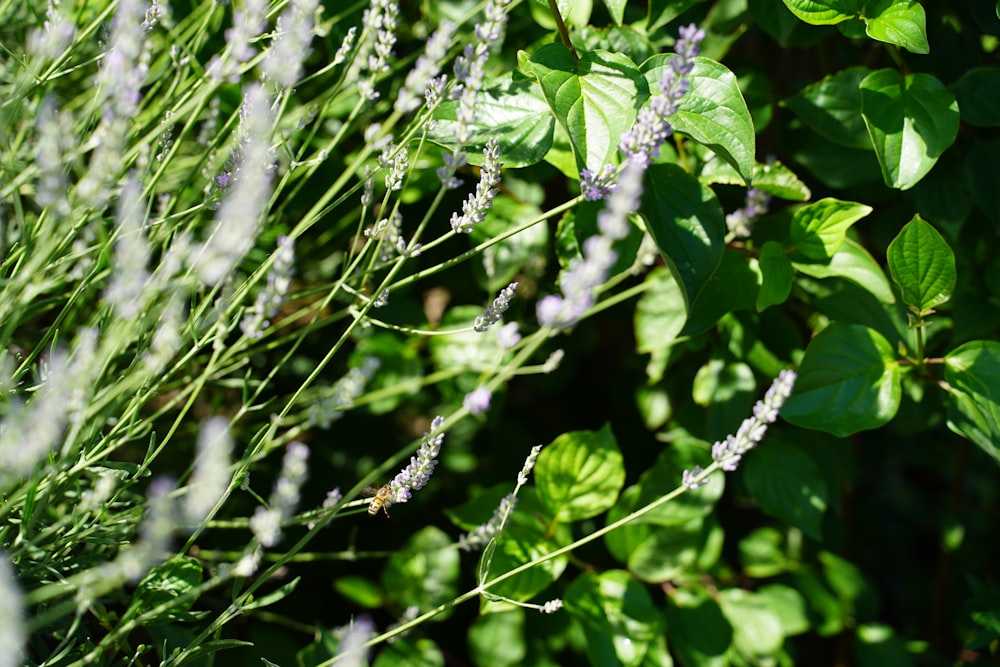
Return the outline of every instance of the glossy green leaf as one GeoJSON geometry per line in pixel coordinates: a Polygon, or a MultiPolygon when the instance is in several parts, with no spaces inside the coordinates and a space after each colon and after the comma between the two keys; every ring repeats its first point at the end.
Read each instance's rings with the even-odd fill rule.
{"type": "Polygon", "coordinates": [[[603,0],[603,3],[615,24],[619,26],[622,25],[627,0],[603,0]]]}
{"type": "Polygon", "coordinates": [[[893,69],[881,69],[867,76],[861,83],[862,111],[886,184],[902,190],[910,189],[927,174],[940,156],[956,139],[959,122],[958,107],[954,97],[938,79],[929,74],[917,73],[904,76],[893,69]]]}
{"type": "Polygon", "coordinates": [[[800,449],[776,438],[747,455],[742,467],[744,479],[748,490],[756,503],[764,512],[800,529],[808,536],[818,541],[822,539],[822,520],[828,505],[828,495],[824,478],[816,462],[800,449]]]}
{"type": "Polygon", "coordinates": [[[647,25],[646,29],[647,33],[652,34],[659,28],[669,23],[693,6],[700,3],[705,2],[705,0],[650,0],[648,4],[647,25]]]}
{"type": "Polygon", "coordinates": [[[867,35],[879,41],[900,46],[913,53],[924,54],[930,53],[926,31],[926,17],[922,5],[914,0],[880,0],[869,5],[866,10],[864,18],[867,35]]]}
{"type": "Polygon", "coordinates": [[[414,606],[422,611],[426,611],[454,597],[457,593],[459,569],[459,555],[452,539],[436,526],[426,526],[413,534],[403,546],[392,553],[382,574],[382,586],[392,600],[401,608],[414,606]]]}
{"type": "Polygon", "coordinates": [[[978,209],[993,223],[993,229],[1000,234],[1000,162],[995,158],[1000,150],[1000,139],[993,138],[987,141],[979,141],[969,148],[965,160],[965,170],[966,177],[971,187],[973,199],[978,209]]]}
{"type": "Polygon", "coordinates": [[[804,166],[817,181],[828,188],[837,189],[880,183],[882,179],[881,168],[868,138],[869,147],[863,150],[850,148],[834,143],[815,133],[803,133],[801,140],[791,146],[793,160],[804,166]]]}
{"type": "Polygon", "coordinates": [[[378,652],[372,667],[444,667],[446,663],[443,653],[432,640],[424,638],[418,639],[403,636],[396,641],[388,644],[378,652]]]}
{"type": "Polygon", "coordinates": [[[833,25],[852,18],[860,11],[860,0],[784,0],[785,4],[792,13],[804,22],[814,25],[833,25]]]}
{"type": "Polygon", "coordinates": [[[634,523],[623,527],[608,535],[605,542],[613,556],[627,566],[628,570],[641,580],[651,583],[673,580],[698,569],[698,559],[704,548],[707,537],[706,522],[702,519],[695,519],[686,523],[667,527],[646,523],[634,523]]]}
{"type": "Polygon", "coordinates": [[[722,208],[713,192],[676,164],[654,164],[647,169],[639,211],[660,252],[683,286],[688,308],[693,303],[717,267],[725,247],[725,222],[722,208]]]}
{"type": "Polygon", "coordinates": [[[668,598],[666,610],[666,623],[670,633],[671,647],[684,665],[697,665],[701,667],[726,667],[731,664],[728,655],[734,636],[734,629],[724,614],[718,602],[704,590],[681,589],[668,598]]]}
{"type": "Polygon", "coordinates": [[[781,622],[783,634],[787,637],[796,635],[808,631],[811,627],[811,622],[807,613],[806,602],[801,593],[792,587],[784,584],[767,584],[756,590],[757,595],[777,616],[781,622]]]}
{"type": "Polygon", "coordinates": [[[762,311],[773,305],[781,304],[787,299],[791,291],[793,276],[792,264],[779,243],[772,241],[768,241],[762,246],[758,264],[762,279],[756,302],[756,308],[758,312],[762,311]]]}
{"type": "Polygon", "coordinates": [[[644,586],[627,572],[620,570],[608,570],[599,574],[585,573],[577,577],[567,588],[563,598],[566,611],[584,627],[588,650],[587,654],[593,666],[616,665],[636,666],[641,664],[649,646],[660,633],[662,624],[660,613],[644,586]]]}
{"type": "Polygon", "coordinates": [[[472,624],[468,632],[468,644],[470,649],[470,655],[478,667],[509,667],[521,663],[524,659],[527,651],[524,637],[525,613],[521,608],[499,613],[480,615],[472,624]]]}
{"type": "Polygon", "coordinates": [[[544,448],[538,458],[535,470],[536,485],[539,499],[555,518],[561,521],[573,521],[594,516],[613,506],[624,483],[625,475],[622,456],[609,426],[605,425],[600,431],[579,431],[562,434],[544,448]]]}
{"type": "MultiPolygon", "coordinates": [[[[773,196],[792,201],[808,201],[812,195],[809,187],[790,169],[779,162],[769,162],[764,164],[754,163],[752,179],[753,187],[773,196]]],[[[706,163],[699,175],[699,180],[704,184],[743,185],[743,180],[729,164],[720,159],[714,159],[706,163]]]]}
{"type": "Polygon", "coordinates": [[[887,277],[879,264],[861,244],[847,236],[838,250],[827,263],[808,262],[804,263],[792,263],[795,270],[816,278],[841,277],[868,291],[882,303],[895,303],[895,297],[887,277]]]}
{"type": "MultiPolygon", "coordinates": [[[[735,168],[747,185],[751,183],[755,151],[755,135],[753,121],[741,92],[735,75],[724,65],[704,57],[696,57],[691,74],[686,77],[691,86],[680,99],[676,113],[670,117],[670,123],[676,132],[685,134],[714,152],[735,168]]],[[[672,55],[662,54],[651,58],[642,65],[642,70],[652,95],[659,91],[659,82],[669,65],[672,55]]]]}
{"type": "Polygon", "coordinates": [[[636,117],[636,99],[648,96],[648,88],[636,65],[623,55],[602,51],[581,52],[579,62],[574,62],[571,52],[561,44],[548,44],[534,51],[530,58],[530,72],[538,78],[543,92],[555,116],[568,132],[574,151],[578,169],[589,168],[595,170],[613,162],[620,136],[630,128],[636,117]]]}
{"type": "Polygon", "coordinates": [[[341,595],[353,603],[363,607],[374,609],[380,607],[383,601],[383,591],[376,583],[367,578],[360,575],[349,575],[337,578],[333,582],[333,588],[341,595]]]}
{"type": "Polygon", "coordinates": [[[907,637],[901,636],[890,625],[880,624],[860,624],[855,631],[854,651],[859,665],[877,665],[881,667],[912,667],[915,663],[911,644],[907,637]]]}
{"type": "Polygon", "coordinates": [[[952,87],[958,103],[962,121],[970,125],[981,127],[993,127],[1000,126],[1000,67],[977,67],[965,71],[952,87]]]}
{"type": "Polygon", "coordinates": [[[784,640],[781,621],[777,614],[768,606],[767,601],[754,593],[737,588],[729,588],[720,592],[719,599],[720,607],[733,629],[733,650],[749,664],[760,664],[774,658],[784,640]]]}
{"type": "Polygon", "coordinates": [[[802,360],[793,394],[781,409],[781,415],[790,422],[803,427],[826,431],[841,437],[863,430],[876,428],[889,422],[898,410],[901,396],[899,365],[895,362],[893,347],[881,334],[864,326],[834,322],[819,333],[810,343],[802,360]]]}
{"type": "Polygon", "coordinates": [[[866,150],[871,150],[872,146],[861,112],[860,82],[872,71],[867,67],[855,66],[836,73],[808,86],[796,95],[782,101],[782,105],[792,110],[808,127],[828,140],[844,147],[866,150]]]}
{"type": "Polygon", "coordinates": [[[948,384],[950,403],[948,417],[948,427],[954,432],[970,440],[1000,464],[1000,342],[979,340],[967,342],[945,355],[945,380],[948,384]]]}
{"type": "Polygon", "coordinates": [[[834,256],[841,246],[851,225],[868,215],[873,210],[869,206],[853,202],[840,201],[832,198],[825,198],[799,208],[793,215],[790,228],[790,240],[797,257],[824,263],[834,256]]]}
{"type": "MultiPolygon", "coordinates": [[[[569,542],[569,528],[565,525],[558,526],[554,531],[550,531],[550,520],[540,502],[525,489],[521,489],[517,510],[510,515],[507,526],[499,538],[484,552],[480,565],[481,574],[489,560],[489,571],[487,577],[480,576],[480,580],[485,582],[525,564],[538,559],[560,548],[569,542]]],[[[529,600],[545,589],[561,575],[568,563],[565,555],[543,562],[489,588],[490,593],[520,601],[529,600]]]]}
{"type": "Polygon", "coordinates": [[[652,382],[657,382],[662,376],[670,350],[683,327],[686,320],[686,306],[684,294],[675,276],[667,269],[661,267],[653,270],[646,277],[644,281],[649,287],[638,300],[635,311],[634,323],[637,351],[652,355],[647,367],[647,374],[652,382]]]}
{"type": "MultiPolygon", "coordinates": [[[[472,137],[464,147],[473,163],[477,162],[488,139],[495,138],[499,144],[504,166],[510,168],[529,166],[543,160],[553,142],[553,132],[556,121],[546,101],[535,84],[529,81],[513,81],[510,74],[497,79],[487,80],[477,98],[475,117],[471,123],[472,137]]],[[[437,124],[429,133],[429,138],[443,145],[452,145],[454,141],[458,104],[457,100],[443,103],[433,114],[437,124]]]]}
{"type": "Polygon", "coordinates": [[[782,573],[794,571],[800,564],[789,556],[783,533],[772,527],[762,527],[754,530],[748,535],[739,541],[738,547],[741,565],[748,576],[759,578],[772,577],[782,573]]]}
{"type": "Polygon", "coordinates": [[[754,308],[758,289],[759,277],[752,268],[745,254],[734,249],[726,248],[716,272],[709,278],[689,312],[682,335],[693,335],[715,325],[723,315],[733,310],[754,308]]]}
{"type": "Polygon", "coordinates": [[[949,300],[955,287],[956,273],[954,254],[945,239],[929,224],[916,215],[899,233],[889,246],[887,253],[888,264],[891,276],[900,288],[904,302],[921,317],[931,313],[935,307],[949,300]]]}

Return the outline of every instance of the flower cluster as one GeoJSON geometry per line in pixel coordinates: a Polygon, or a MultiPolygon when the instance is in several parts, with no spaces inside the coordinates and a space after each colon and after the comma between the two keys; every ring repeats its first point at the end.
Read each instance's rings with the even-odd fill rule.
{"type": "Polygon", "coordinates": [[[513,511],[517,503],[517,498],[511,493],[502,498],[497,508],[495,508],[489,520],[485,523],[478,526],[468,533],[459,538],[458,547],[465,551],[470,551],[484,547],[499,533],[508,514],[513,511]]]}
{"type": "Polygon", "coordinates": [[[341,418],[345,410],[351,407],[356,399],[360,396],[380,365],[380,361],[375,357],[366,357],[360,365],[352,368],[334,384],[329,395],[313,403],[309,413],[309,424],[325,429],[329,428],[333,422],[341,418]]]}
{"type": "Polygon", "coordinates": [[[362,51],[354,62],[354,69],[366,68],[367,74],[358,80],[358,90],[362,97],[369,100],[376,100],[380,95],[375,89],[376,76],[389,70],[388,65],[396,39],[395,34],[399,10],[397,3],[392,0],[372,0],[369,8],[364,11],[363,18],[365,40],[362,51]],[[374,43],[370,40],[373,35],[375,39],[374,43]]]}
{"type": "Polygon", "coordinates": [[[585,200],[593,201],[605,199],[609,196],[613,189],[617,173],[616,169],[611,165],[604,165],[601,170],[597,172],[587,169],[583,169],[580,173],[580,187],[585,200]]]}
{"type": "Polygon", "coordinates": [[[465,395],[463,402],[463,406],[470,414],[477,415],[482,413],[489,409],[492,393],[485,387],[480,386],[471,392],[465,395]]]}
{"type": "Polygon", "coordinates": [[[230,468],[233,443],[227,420],[222,417],[213,417],[202,423],[199,430],[194,467],[188,486],[184,509],[185,522],[191,526],[197,525],[206,518],[227,490],[231,479],[230,468]]]}
{"type": "Polygon", "coordinates": [[[451,219],[452,230],[456,233],[471,233],[474,226],[484,220],[499,190],[495,187],[500,181],[500,171],[503,165],[499,160],[500,154],[499,145],[495,138],[490,138],[483,149],[484,159],[480,173],[480,179],[474,194],[469,196],[463,204],[462,216],[454,212],[451,219]]]}
{"type": "Polygon", "coordinates": [[[406,502],[410,499],[412,492],[423,488],[428,482],[437,464],[437,459],[445,434],[440,431],[444,423],[443,417],[437,416],[432,420],[430,429],[426,432],[416,453],[406,467],[400,471],[390,483],[392,494],[386,505],[406,502]]]}
{"type": "Polygon", "coordinates": [[[281,535],[281,527],[292,515],[299,501],[301,487],[307,477],[307,462],[309,451],[305,445],[299,442],[292,442],[287,446],[282,468],[269,500],[269,508],[258,507],[250,521],[250,528],[259,543],[265,547],[270,547],[276,544],[281,535]]]}
{"type": "Polygon", "coordinates": [[[529,476],[536,462],[543,445],[536,445],[531,450],[517,478],[517,485],[522,486],[526,484],[529,476]]]}
{"type": "MultiPolygon", "coordinates": [[[[443,20],[427,41],[424,52],[417,60],[414,66],[408,73],[403,87],[399,92],[394,104],[395,110],[404,113],[417,109],[423,101],[426,91],[439,72],[441,63],[445,61],[457,26],[449,20],[443,20]]],[[[435,85],[442,85],[442,81],[435,85]]]]}
{"type": "Polygon", "coordinates": [[[292,0],[277,21],[277,36],[265,54],[262,64],[264,78],[275,82],[279,85],[287,88],[293,86],[300,78],[304,61],[310,52],[310,45],[314,32],[313,19],[319,0],[292,0]]]}
{"type": "Polygon", "coordinates": [[[744,207],[726,215],[726,223],[729,235],[726,240],[736,238],[747,238],[752,234],[754,220],[768,211],[770,202],[770,195],[759,189],[751,187],[747,190],[745,203],[744,207]]]}
{"type": "Polygon", "coordinates": [[[473,328],[477,332],[483,333],[488,330],[490,326],[497,323],[502,318],[503,314],[508,308],[511,301],[515,295],[519,283],[513,282],[498,293],[491,306],[484,311],[483,315],[476,318],[473,328]]]}
{"type": "Polygon", "coordinates": [[[691,73],[694,65],[693,58],[698,55],[700,42],[706,34],[693,24],[680,29],[680,36],[675,45],[675,54],[670,60],[669,65],[659,82],[660,90],[639,113],[633,127],[622,136],[618,149],[630,159],[638,160],[647,167],[658,154],[659,148],[672,132],[672,128],[668,121],[669,117],[675,113],[680,99],[688,89],[688,82],[684,77],[691,73]]]}
{"type": "Polygon", "coordinates": [[[263,337],[263,332],[270,324],[269,319],[275,316],[289,291],[294,271],[294,240],[285,235],[280,235],[277,240],[277,246],[273,263],[267,277],[266,285],[257,296],[253,306],[241,322],[241,329],[251,340],[263,337]]]}
{"type": "Polygon", "coordinates": [[[779,409],[790,395],[797,376],[793,370],[787,369],[781,371],[765,394],[764,398],[756,403],[753,409],[753,416],[743,421],[735,435],[729,435],[724,440],[714,443],[712,450],[713,459],[726,471],[732,471],[736,469],[743,455],[762,440],[769,425],[777,419],[779,409]]]}
{"type": "Polygon", "coordinates": [[[612,248],[614,241],[624,238],[628,232],[628,216],[638,208],[641,195],[644,164],[630,160],[626,165],[605,209],[598,215],[599,234],[590,237],[584,242],[582,257],[573,261],[561,277],[562,295],[549,295],[539,301],[536,307],[536,316],[543,326],[560,327],[572,326],[594,303],[594,290],[604,282],[618,255],[612,248]]]}

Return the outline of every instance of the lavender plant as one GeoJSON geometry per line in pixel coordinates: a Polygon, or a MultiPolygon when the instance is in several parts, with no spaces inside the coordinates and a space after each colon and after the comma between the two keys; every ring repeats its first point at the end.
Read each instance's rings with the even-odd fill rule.
{"type": "MultiPolygon", "coordinates": [[[[896,298],[862,236],[846,235],[873,207],[830,197],[816,202],[798,170],[808,149],[756,163],[756,128],[766,116],[741,89],[752,77],[720,63],[733,43],[762,13],[696,2],[678,14],[659,3],[575,3],[482,2],[197,1],[183,7],[160,0],[34,5],[13,0],[2,8],[0,100],[0,630],[9,643],[0,665],[185,664],[198,660],[290,664],[444,664],[444,651],[467,650],[475,664],[549,664],[585,656],[601,665],[695,663],[704,643],[677,631],[710,606],[713,636],[733,638],[710,659],[748,665],[791,660],[793,637],[811,622],[784,612],[806,604],[795,588],[824,589],[814,569],[839,567],[824,529],[837,482],[816,461],[837,453],[804,448],[787,422],[840,435],[883,426],[898,407],[902,372],[956,396],[947,418],[952,430],[990,452],[988,376],[997,350],[971,335],[941,358],[926,355],[926,324],[951,295],[948,242],[918,217],[884,253],[914,325],[913,339],[884,340],[907,323],[887,306],[886,322],[834,322],[861,299],[837,299],[844,282],[887,304],[896,298]],[[734,474],[741,508],[748,497],[786,530],[752,526],[737,547],[723,549],[726,513],[714,512],[734,474]],[[474,599],[482,612],[459,641],[435,623],[474,599]],[[525,614],[555,614],[562,629],[543,642],[525,614]],[[873,370],[879,391],[864,393],[854,380],[873,370]],[[931,263],[940,285],[907,269],[931,263]]],[[[859,82],[861,92],[865,141],[824,124],[812,91],[787,101],[808,127],[851,151],[872,144],[888,186],[909,189],[931,172],[914,197],[932,203],[936,172],[894,162],[875,90],[892,90],[892,72],[859,82]]],[[[941,155],[952,117],[943,87],[909,72],[905,85],[935,115],[936,144],[908,155],[941,155]]],[[[872,8],[867,35],[919,49],[910,14],[903,31],[878,24],[872,8]]],[[[794,3],[786,3],[800,22],[816,18],[794,3]]],[[[974,128],[996,125],[980,108],[974,128]]]]}

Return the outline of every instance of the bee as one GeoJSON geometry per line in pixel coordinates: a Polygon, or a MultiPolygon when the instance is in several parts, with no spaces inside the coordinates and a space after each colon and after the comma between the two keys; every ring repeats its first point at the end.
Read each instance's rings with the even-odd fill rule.
{"type": "Polygon", "coordinates": [[[372,497],[368,507],[368,514],[375,517],[380,509],[384,511],[387,517],[389,516],[387,509],[387,505],[392,495],[392,491],[391,484],[385,484],[377,488],[369,486],[366,490],[366,495],[371,495],[372,497]]]}

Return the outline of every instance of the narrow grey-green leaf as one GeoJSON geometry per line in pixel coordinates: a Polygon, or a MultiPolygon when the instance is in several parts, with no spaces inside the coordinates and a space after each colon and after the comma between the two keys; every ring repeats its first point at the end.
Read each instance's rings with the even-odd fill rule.
{"type": "Polygon", "coordinates": [[[569,135],[578,169],[588,168],[596,170],[612,162],[621,135],[630,128],[636,117],[636,100],[648,97],[648,88],[636,65],[624,55],[603,51],[586,51],[579,54],[579,62],[574,61],[571,51],[559,44],[548,44],[537,49],[530,57],[530,72],[537,76],[546,99],[558,120],[563,124],[569,135]]]}
{"type": "Polygon", "coordinates": [[[926,16],[921,4],[912,0],[881,0],[869,6],[863,18],[868,36],[880,41],[900,46],[913,53],[924,54],[929,53],[926,31],[926,16]]]}
{"type": "Polygon", "coordinates": [[[905,303],[920,316],[928,315],[934,308],[950,299],[956,282],[955,254],[941,235],[927,222],[916,215],[899,233],[889,246],[887,253],[888,266],[893,279],[899,286],[905,303]]]}
{"type": "MultiPolygon", "coordinates": [[[[734,74],[722,64],[704,57],[696,57],[692,71],[686,78],[690,83],[690,88],[679,100],[677,112],[668,119],[675,131],[683,133],[713,151],[734,167],[743,179],[744,183],[749,185],[752,179],[755,150],[755,135],[753,121],[734,74]]],[[[660,90],[659,83],[673,56],[664,54],[652,57],[641,66],[652,95],[660,90]]]]}
{"type": "Polygon", "coordinates": [[[794,392],[781,409],[781,417],[798,426],[826,431],[841,438],[862,430],[873,429],[888,423],[897,412],[901,396],[899,365],[895,361],[892,346],[881,334],[864,326],[834,322],[816,336],[807,348],[800,367],[794,392]]]}
{"type": "Polygon", "coordinates": [[[721,205],[712,191],[676,164],[654,164],[648,168],[644,181],[644,188],[639,211],[660,252],[683,286],[688,308],[692,304],[718,265],[725,247],[725,222],[721,205]]]}
{"type": "Polygon", "coordinates": [[[940,156],[956,139],[959,122],[959,111],[954,97],[936,77],[922,72],[905,76],[893,69],[882,69],[872,73],[861,82],[862,111],[886,185],[903,190],[911,188],[927,174],[940,156]]]}

